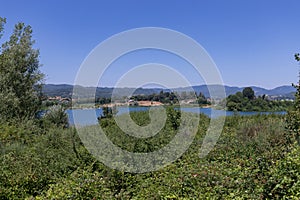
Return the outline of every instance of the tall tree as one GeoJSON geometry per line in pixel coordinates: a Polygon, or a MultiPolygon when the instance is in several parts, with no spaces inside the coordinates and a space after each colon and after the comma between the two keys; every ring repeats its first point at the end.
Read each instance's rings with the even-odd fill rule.
{"type": "MultiPolygon", "coordinates": [[[[40,105],[41,84],[42,86],[43,75],[38,68],[40,67],[39,60],[39,51],[33,48],[34,42],[32,39],[32,28],[22,23],[16,24],[13,32],[8,41],[5,42],[1,45],[0,52],[0,118],[4,119],[19,118],[33,118],[40,105]]],[[[3,27],[6,21],[4,18],[0,18],[0,36],[3,31],[3,27]]]]}
{"type": "Polygon", "coordinates": [[[6,24],[6,19],[5,18],[1,18],[0,16],[0,40],[3,34],[2,34],[4,27],[5,22],[6,24]]]}
{"type": "MultiPolygon", "coordinates": [[[[288,112],[286,119],[287,123],[287,127],[293,137],[294,138],[295,138],[299,146],[300,144],[300,77],[297,85],[293,84],[293,85],[296,89],[295,98],[293,109],[288,112]]],[[[295,53],[295,60],[299,62],[300,62],[300,56],[298,52],[296,55],[295,53]]],[[[299,74],[300,76],[300,72],[299,70],[299,74]]],[[[290,140],[290,137],[289,138],[290,140]]]]}
{"type": "Polygon", "coordinates": [[[242,92],[243,96],[249,98],[247,99],[251,100],[255,98],[255,95],[253,89],[251,87],[247,87],[245,88],[244,88],[242,92]]]}

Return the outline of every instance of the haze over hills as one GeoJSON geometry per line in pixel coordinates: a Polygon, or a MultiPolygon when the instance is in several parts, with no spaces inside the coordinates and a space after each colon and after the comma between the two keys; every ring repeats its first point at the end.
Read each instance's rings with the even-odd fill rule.
{"type": "MultiPolygon", "coordinates": [[[[251,86],[254,91],[256,96],[261,95],[277,96],[284,98],[294,98],[294,94],[296,90],[293,86],[283,86],[277,87],[273,89],[267,89],[255,86],[251,86]]],[[[72,96],[73,89],[73,85],[65,84],[45,84],[43,88],[43,92],[45,95],[53,97],[53,96],[70,97],[72,96]]],[[[219,85],[201,85],[197,86],[192,86],[194,91],[198,94],[201,92],[207,97],[211,97],[209,93],[209,89],[214,90],[216,94],[213,98],[222,98],[222,90],[223,86],[219,85]]],[[[160,88],[139,88],[135,89],[134,95],[142,94],[147,95],[155,93],[171,91],[181,92],[186,91],[186,92],[193,91],[188,87],[183,87],[181,88],[166,89],[160,88]]],[[[96,97],[111,97],[112,91],[113,93],[114,88],[110,87],[96,87],[96,97]]],[[[226,95],[227,96],[243,90],[244,87],[224,86],[226,95]]],[[[134,90],[131,88],[118,88],[117,91],[118,95],[125,96],[129,91],[134,90]]],[[[83,90],[95,90],[95,87],[82,87],[83,90]]]]}

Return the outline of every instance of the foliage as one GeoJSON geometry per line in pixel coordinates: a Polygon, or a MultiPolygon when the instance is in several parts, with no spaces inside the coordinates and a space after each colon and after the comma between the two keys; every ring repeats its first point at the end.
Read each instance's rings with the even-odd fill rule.
{"type": "MultiPolygon", "coordinates": [[[[299,161],[299,149],[294,149],[288,153],[286,147],[287,141],[284,130],[284,117],[275,115],[258,115],[256,116],[233,116],[226,119],[224,131],[213,151],[206,157],[201,160],[198,156],[202,141],[209,121],[207,117],[201,116],[198,133],[193,143],[187,152],[175,162],[158,171],[142,174],[127,173],[113,170],[96,161],[89,160],[85,166],[80,166],[73,172],[52,183],[39,195],[34,199],[162,199],[245,199],[286,198],[299,197],[299,161]],[[287,177],[282,180],[282,176],[287,177]]],[[[173,137],[170,133],[171,124],[168,124],[164,132],[165,136],[161,135],[157,139],[148,140],[148,150],[135,140],[134,144],[119,133],[117,126],[112,119],[104,119],[110,124],[104,128],[110,139],[116,144],[129,151],[147,152],[156,150],[154,146],[163,140],[168,141],[173,137]]],[[[140,120],[139,124],[147,124],[147,113],[141,112],[134,112],[135,120],[140,120]]]]}
{"type": "Polygon", "coordinates": [[[148,95],[136,95],[131,97],[130,99],[137,101],[155,101],[160,102],[164,104],[171,105],[177,104],[179,103],[179,99],[182,100],[188,100],[193,99],[196,101],[192,103],[196,103],[200,105],[201,106],[206,105],[210,105],[211,103],[204,95],[203,93],[199,92],[199,95],[198,95],[193,92],[188,93],[185,91],[181,92],[180,96],[178,93],[172,92],[167,92],[161,91],[160,93],[156,94],[155,93],[148,95]]]}
{"type": "Polygon", "coordinates": [[[209,101],[208,100],[204,95],[204,94],[200,92],[198,96],[197,97],[197,102],[200,106],[205,105],[209,105],[212,103],[209,101]]]}
{"type": "MultiPolygon", "coordinates": [[[[223,199],[239,198],[243,199],[286,198],[299,197],[299,154],[299,148],[287,148],[288,140],[284,116],[277,115],[235,116],[227,117],[223,132],[214,149],[205,158],[199,159],[199,151],[210,120],[205,116],[201,114],[197,134],[190,148],[176,161],[158,171],[142,174],[134,174],[112,170],[94,159],[85,149],[73,128],[63,129],[59,127],[50,126],[46,132],[38,127],[34,122],[20,126],[2,123],[0,127],[1,134],[0,175],[0,199],[93,199],[200,199],[206,198],[223,199]]],[[[123,149],[132,152],[150,152],[158,150],[167,144],[178,133],[173,125],[174,119],[178,120],[176,109],[169,107],[167,122],[162,130],[151,138],[139,139],[124,134],[113,119],[107,118],[102,119],[101,126],[110,140],[123,149]]],[[[132,112],[131,116],[137,124],[142,126],[150,123],[149,112],[132,112]]],[[[89,126],[85,129],[89,133],[89,126]]]]}
{"type": "Polygon", "coordinates": [[[6,19],[5,18],[1,18],[0,16],[0,40],[3,35],[2,33],[4,29],[4,24],[6,23],[6,19]]]}
{"type": "Polygon", "coordinates": [[[255,98],[255,95],[253,89],[251,87],[248,87],[244,88],[242,92],[243,96],[244,97],[249,98],[247,99],[251,100],[255,98]]]}
{"type": "Polygon", "coordinates": [[[243,90],[243,92],[237,92],[237,93],[233,95],[229,95],[226,100],[226,106],[228,110],[233,111],[283,111],[288,109],[294,104],[290,101],[272,101],[267,99],[265,95],[256,97],[252,88],[248,87],[243,90]]]}
{"type": "Polygon", "coordinates": [[[69,121],[67,113],[65,112],[65,108],[60,105],[54,105],[50,107],[49,108],[45,114],[42,118],[45,128],[46,127],[53,125],[58,127],[62,127],[65,128],[69,126],[69,121]]]}
{"type": "Polygon", "coordinates": [[[170,123],[171,127],[175,130],[177,130],[179,128],[180,124],[181,116],[181,112],[173,107],[169,106],[168,108],[167,106],[167,123],[170,123]]]}
{"type": "Polygon", "coordinates": [[[270,169],[269,173],[268,173],[270,177],[266,183],[264,187],[266,191],[270,192],[265,194],[266,197],[272,199],[276,198],[277,199],[299,199],[300,195],[300,158],[299,154],[300,150],[299,146],[292,149],[283,159],[276,162],[275,166],[270,169]]]}
{"type": "MultiPolygon", "coordinates": [[[[293,107],[293,109],[289,110],[287,116],[286,120],[287,122],[287,128],[291,134],[291,135],[298,143],[299,146],[300,144],[300,80],[298,84],[299,85],[292,85],[296,88],[295,101],[293,107]]],[[[300,59],[299,54],[295,54],[295,58],[299,63],[300,59]]]]}
{"type": "Polygon", "coordinates": [[[47,100],[42,100],[41,110],[46,110],[50,107],[54,106],[55,105],[60,105],[64,108],[66,109],[68,108],[72,108],[72,102],[70,101],[65,100],[67,101],[51,100],[45,99],[47,100]]]}
{"type": "Polygon", "coordinates": [[[117,110],[116,106],[111,107],[105,106],[103,107],[102,108],[102,114],[99,119],[100,120],[106,118],[111,118],[115,115],[117,114],[117,110]]]}
{"type": "Polygon", "coordinates": [[[80,164],[81,160],[84,161],[85,149],[80,146],[78,137],[76,135],[73,129],[52,128],[45,134],[36,126],[23,125],[17,129],[15,125],[3,124],[1,127],[1,133],[6,132],[11,132],[9,136],[3,137],[1,139],[0,164],[0,199],[23,199],[32,195],[34,196],[39,195],[51,184],[73,172],[80,164]]]}
{"type": "Polygon", "coordinates": [[[137,101],[155,101],[160,102],[166,104],[173,104],[178,103],[178,98],[174,92],[168,92],[160,91],[160,93],[156,94],[155,93],[147,95],[135,95],[130,98],[131,99],[137,101]]]}
{"type": "MultiPolygon", "coordinates": [[[[165,125],[163,129],[154,136],[149,138],[136,138],[124,133],[123,131],[118,125],[114,119],[108,118],[104,118],[100,119],[100,124],[109,139],[115,144],[119,146],[128,151],[135,152],[149,152],[157,150],[161,148],[169,142],[175,135],[180,124],[180,112],[176,110],[172,107],[167,107],[167,120],[165,125]]],[[[139,112],[131,112],[130,115],[132,119],[136,124],[140,126],[144,126],[148,125],[151,121],[149,117],[149,113],[146,111],[139,112]]],[[[116,117],[125,124],[128,124],[127,119],[125,115],[117,116],[116,117]]],[[[92,128],[87,127],[86,132],[92,132],[92,128]]]]}
{"type": "MultiPolygon", "coordinates": [[[[13,32],[8,41],[2,44],[0,48],[0,97],[1,101],[0,106],[0,116],[2,119],[23,118],[33,118],[35,114],[38,110],[41,102],[39,98],[41,86],[41,82],[43,75],[39,70],[40,65],[38,59],[39,55],[39,51],[33,48],[34,42],[32,39],[32,30],[30,26],[27,26],[23,23],[16,24],[13,32]]],[[[0,30],[3,30],[4,19],[0,18],[0,30]]]]}
{"type": "Polygon", "coordinates": [[[111,98],[101,97],[100,97],[96,99],[95,103],[97,104],[104,105],[102,104],[107,104],[111,103],[111,98]]]}

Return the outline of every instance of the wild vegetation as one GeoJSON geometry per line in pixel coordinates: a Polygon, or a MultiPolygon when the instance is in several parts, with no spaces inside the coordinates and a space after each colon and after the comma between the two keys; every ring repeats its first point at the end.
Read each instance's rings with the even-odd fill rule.
{"type": "MultiPolygon", "coordinates": [[[[42,129],[33,122],[16,126],[8,124],[1,124],[1,175],[0,195],[2,199],[21,198],[48,199],[140,199],[223,198],[227,199],[238,198],[289,198],[299,196],[299,178],[300,170],[299,147],[290,142],[289,134],[285,129],[285,117],[280,115],[236,116],[228,117],[222,134],[213,150],[207,157],[199,159],[199,151],[210,119],[201,114],[198,132],[192,144],[186,153],[173,163],[157,171],[141,174],[132,174],[111,169],[95,159],[87,152],[73,128],[53,127],[42,129]]],[[[128,136],[122,132],[113,119],[105,118],[100,124],[110,140],[123,149],[134,152],[149,152],[157,150],[168,143],[176,133],[176,118],[169,118],[163,130],[154,137],[147,139],[137,139],[128,136]]],[[[148,113],[144,112],[132,113],[132,118],[141,125],[149,123],[148,113]]],[[[87,131],[94,127],[87,127],[87,131]]]]}
{"type": "Polygon", "coordinates": [[[285,111],[289,109],[293,104],[293,102],[289,101],[285,101],[269,100],[267,96],[265,95],[260,96],[256,97],[252,88],[250,87],[245,87],[242,92],[237,92],[237,93],[233,95],[229,95],[226,100],[226,106],[229,111],[285,111]]]}
{"type": "MultiPolygon", "coordinates": [[[[138,101],[153,101],[160,102],[167,105],[174,105],[179,104],[180,99],[181,100],[194,100],[194,101],[189,103],[191,103],[196,104],[200,106],[211,105],[211,102],[205,97],[203,93],[196,94],[195,92],[189,92],[191,93],[183,92],[179,93],[171,92],[167,92],[161,91],[158,93],[153,93],[148,95],[142,94],[144,95],[138,94],[140,95],[134,95],[130,97],[129,96],[129,100],[138,101]]],[[[107,104],[111,103],[112,102],[111,98],[101,97],[96,99],[96,104],[100,105],[107,104]]],[[[124,97],[125,100],[128,97],[124,97]]]]}
{"type": "Polygon", "coordinates": [[[155,94],[155,93],[148,95],[135,95],[129,98],[136,101],[157,101],[166,104],[173,104],[178,103],[178,98],[176,94],[172,92],[165,92],[161,91],[159,94],[155,94]]]}
{"type": "MultiPolygon", "coordinates": [[[[1,98],[0,107],[0,118],[6,120],[16,118],[31,118],[38,110],[41,102],[40,100],[41,82],[43,75],[39,70],[40,63],[38,59],[39,51],[32,48],[34,43],[31,36],[32,30],[30,26],[27,26],[23,23],[16,24],[13,32],[8,41],[3,43],[0,49],[0,100],[1,98]]],[[[6,20],[0,17],[0,35],[6,20]]]]}
{"type": "MultiPolygon", "coordinates": [[[[1,89],[0,117],[0,199],[296,199],[300,198],[300,148],[296,141],[299,141],[300,114],[300,86],[296,85],[297,90],[295,103],[287,115],[274,115],[236,116],[227,117],[222,133],[216,145],[210,153],[204,158],[199,158],[199,153],[210,119],[204,115],[200,115],[197,133],[190,147],[180,158],[157,171],[139,174],[124,172],[112,169],[97,160],[87,151],[79,137],[78,132],[74,127],[68,127],[65,113],[62,106],[54,106],[41,118],[36,117],[37,112],[41,107],[38,87],[42,77],[38,69],[37,51],[32,49],[31,28],[22,24],[18,24],[9,42],[2,46],[0,57],[0,85],[1,89]],[[15,70],[19,72],[14,78],[15,70]]],[[[151,152],[161,148],[174,138],[181,123],[182,114],[172,107],[167,107],[167,118],[163,128],[153,137],[144,139],[131,137],[123,133],[112,116],[113,110],[107,109],[106,117],[101,118],[99,125],[84,127],[87,133],[101,127],[112,142],[128,151],[135,152],[151,152]]],[[[132,112],[131,117],[139,126],[145,126],[151,122],[149,112],[132,112]]],[[[4,19],[0,18],[0,34],[3,29],[4,19]]],[[[253,99],[252,95],[246,98],[253,99]]],[[[193,117],[195,113],[188,116],[193,117]]]]}

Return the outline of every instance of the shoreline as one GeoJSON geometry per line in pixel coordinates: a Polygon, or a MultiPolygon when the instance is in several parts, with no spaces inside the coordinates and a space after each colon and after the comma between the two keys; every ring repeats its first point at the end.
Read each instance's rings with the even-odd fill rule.
{"type": "MultiPolygon", "coordinates": [[[[97,105],[93,104],[81,104],[70,107],[72,109],[83,109],[81,110],[87,109],[91,109],[107,107],[119,107],[126,106],[133,107],[137,106],[146,107],[167,106],[170,104],[164,104],[160,102],[156,101],[136,101],[137,105],[132,105],[128,102],[124,103],[113,103],[97,105]]],[[[208,108],[212,108],[215,106],[211,105],[204,105],[202,106],[198,104],[194,104],[184,103],[182,104],[173,104],[173,106],[177,106],[192,107],[208,108]]]]}

